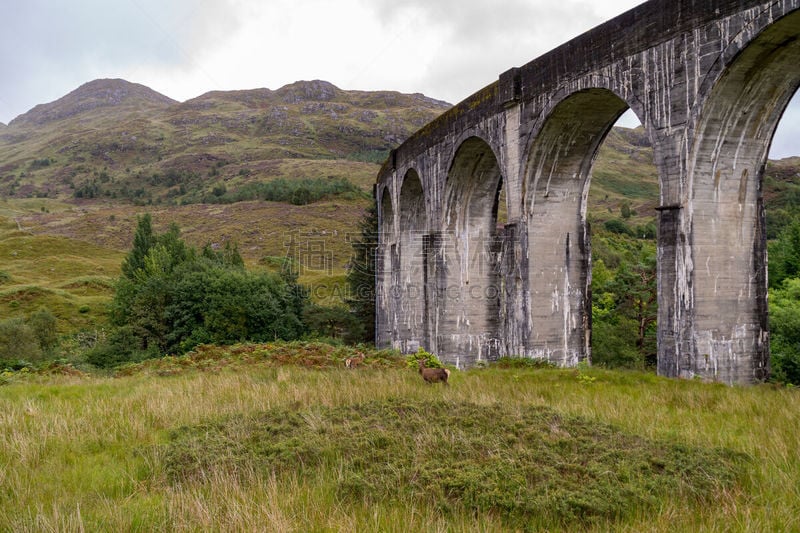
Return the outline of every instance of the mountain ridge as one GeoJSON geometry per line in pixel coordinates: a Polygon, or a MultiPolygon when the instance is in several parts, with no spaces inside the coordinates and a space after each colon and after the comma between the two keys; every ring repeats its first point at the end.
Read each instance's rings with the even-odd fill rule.
{"type": "Polygon", "coordinates": [[[378,170],[371,165],[384,159],[390,149],[451,106],[418,93],[409,95],[390,91],[347,91],[323,80],[299,81],[274,90],[264,88],[232,91],[212,91],[180,103],[142,85],[116,79],[90,81],[52,103],[37,106],[0,131],[0,195],[11,197],[87,198],[101,197],[145,203],[193,203],[201,200],[217,187],[239,187],[246,183],[296,175],[296,165],[281,161],[316,161],[310,177],[348,177],[353,170],[352,161],[368,163],[351,178],[367,190],[378,170]],[[349,163],[336,166],[331,160],[345,160],[349,163]]]}

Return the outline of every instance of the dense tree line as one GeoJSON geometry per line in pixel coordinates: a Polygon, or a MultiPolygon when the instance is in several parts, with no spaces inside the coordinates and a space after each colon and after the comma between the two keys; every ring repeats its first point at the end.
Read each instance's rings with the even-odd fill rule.
{"type": "Polygon", "coordinates": [[[657,287],[655,242],[649,238],[634,238],[630,232],[610,231],[606,229],[597,233],[592,237],[593,260],[592,285],[592,363],[604,366],[643,369],[656,367],[656,353],[657,287]]]}
{"type": "Polygon", "coordinates": [[[769,281],[769,315],[771,362],[773,378],[778,381],[800,385],[800,215],[786,222],[777,238],[769,243],[768,277],[769,281]]]}
{"type": "MultiPolygon", "coordinates": [[[[73,196],[79,199],[112,198],[126,199],[138,205],[149,203],[160,203],[162,199],[177,201],[184,203],[233,203],[243,201],[257,200],[290,203],[294,205],[306,205],[331,197],[364,198],[367,194],[345,177],[324,177],[297,179],[278,178],[267,182],[254,182],[230,189],[223,183],[214,184],[210,190],[202,190],[199,175],[191,171],[171,169],[164,174],[153,173],[150,177],[137,174],[135,183],[140,184],[146,182],[152,187],[164,187],[169,188],[164,198],[154,197],[154,191],[141,186],[132,188],[126,183],[114,184],[105,171],[76,185],[73,183],[73,196]]],[[[213,167],[212,177],[218,175],[217,167],[213,167]]]]}
{"type": "Polygon", "coordinates": [[[353,337],[364,342],[375,342],[375,294],[376,272],[375,257],[378,241],[378,220],[377,205],[373,199],[359,222],[359,234],[352,242],[353,251],[347,274],[347,279],[349,295],[346,301],[359,326],[359,330],[353,332],[353,337]]]}
{"type": "Polygon", "coordinates": [[[326,198],[341,196],[356,198],[362,197],[366,194],[346,178],[329,177],[325,178],[291,179],[279,178],[268,182],[248,183],[230,192],[223,186],[216,186],[212,191],[211,195],[206,195],[203,200],[208,203],[232,203],[241,201],[258,200],[290,203],[294,205],[305,205],[319,201],[326,198]]]}

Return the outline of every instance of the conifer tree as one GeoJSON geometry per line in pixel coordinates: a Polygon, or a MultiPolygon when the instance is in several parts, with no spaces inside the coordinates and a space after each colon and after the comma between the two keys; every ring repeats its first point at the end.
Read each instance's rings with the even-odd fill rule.
{"type": "Polygon", "coordinates": [[[123,262],[121,267],[123,275],[130,280],[134,279],[136,272],[144,267],[145,258],[150,250],[154,246],[156,239],[152,230],[152,222],[150,214],[147,213],[137,218],[137,227],[135,232],[133,246],[123,262]]]}
{"type": "Polygon", "coordinates": [[[350,293],[346,301],[358,322],[363,326],[363,330],[356,340],[367,342],[375,342],[375,278],[376,274],[375,257],[378,241],[378,221],[377,206],[374,200],[365,212],[359,223],[360,235],[352,241],[353,254],[349,266],[347,274],[347,281],[350,293]]]}

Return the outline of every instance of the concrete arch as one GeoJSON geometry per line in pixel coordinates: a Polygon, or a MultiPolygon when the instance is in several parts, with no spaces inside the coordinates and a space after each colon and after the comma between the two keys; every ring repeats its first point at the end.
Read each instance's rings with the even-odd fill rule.
{"type": "MultiPolygon", "coordinates": [[[[532,187],[537,179],[551,171],[544,168],[545,160],[541,157],[543,149],[550,152],[558,147],[552,143],[576,142],[575,136],[591,135],[589,142],[581,142],[584,148],[570,149],[573,155],[583,151],[593,158],[596,151],[615,122],[624,112],[631,108],[629,103],[612,90],[604,87],[597,86],[573,91],[563,88],[555,94],[528,135],[527,140],[523,182],[523,199],[525,211],[529,211],[533,199],[532,187]],[[597,129],[596,122],[602,123],[598,133],[597,129]],[[595,150],[588,149],[594,143],[595,150]]],[[[634,110],[638,117],[642,116],[634,110]]]]}
{"type": "Polygon", "coordinates": [[[376,196],[376,201],[378,208],[379,219],[382,231],[384,224],[393,225],[393,215],[394,217],[393,201],[391,197],[391,190],[389,184],[386,184],[379,187],[376,196]]]}
{"type": "MultiPolygon", "coordinates": [[[[443,155],[442,160],[445,164],[442,170],[445,177],[445,183],[450,180],[450,174],[457,159],[463,152],[464,147],[479,141],[486,145],[491,151],[497,162],[498,166],[502,168],[501,159],[501,148],[496,138],[491,135],[481,127],[477,126],[468,129],[455,136],[449,144],[448,149],[443,155]]],[[[446,197],[441,200],[446,204],[446,197]]],[[[446,205],[441,205],[443,210],[446,205]]]]}
{"type": "MultiPolygon", "coordinates": [[[[606,94],[610,100],[615,97],[626,105],[626,110],[630,109],[634,113],[645,128],[652,143],[654,134],[651,127],[645,121],[645,105],[634,92],[625,95],[620,82],[607,76],[600,76],[594,75],[576,84],[564,84],[548,96],[548,100],[542,108],[538,118],[532,125],[530,130],[525,137],[524,144],[527,150],[525,160],[529,165],[530,161],[530,151],[533,144],[552,117],[555,111],[565,102],[586,93],[606,94]]],[[[523,180],[528,174],[528,169],[526,165],[523,180]]]]}
{"type": "Polygon", "coordinates": [[[388,346],[396,336],[397,328],[397,287],[398,283],[395,265],[399,266],[397,251],[395,227],[395,213],[390,186],[381,186],[376,192],[376,200],[378,212],[378,246],[376,251],[375,264],[376,290],[376,344],[383,347],[388,346]]]}
{"type": "MultiPolygon", "coordinates": [[[[729,383],[764,380],[767,376],[769,357],[767,316],[765,216],[762,195],[763,173],[772,139],[783,112],[800,84],[800,11],[795,11],[769,25],[737,52],[727,50],[727,63],[704,99],[697,118],[696,131],[687,166],[689,188],[688,197],[682,206],[684,227],[691,228],[692,242],[678,241],[673,245],[685,247],[692,266],[684,283],[690,288],[691,310],[675,306],[665,310],[664,320],[673,321],[691,317],[693,328],[675,341],[690,346],[681,359],[668,352],[659,357],[659,372],[665,375],[690,376],[697,375],[729,383]],[[722,317],[718,311],[721,307],[728,311],[722,317]]],[[[676,228],[669,233],[680,236],[683,232],[676,228]]],[[[669,230],[669,225],[662,221],[661,226],[669,230]]]]}
{"type": "MultiPolygon", "coordinates": [[[[795,9],[782,14],[776,18],[771,9],[764,9],[752,20],[741,28],[729,41],[730,41],[704,76],[698,89],[697,105],[701,107],[705,102],[704,98],[711,93],[728,70],[751,45],[762,46],[766,40],[774,40],[776,35],[781,34],[788,39],[794,39],[798,31],[800,8],[795,9]]],[[[773,7],[778,6],[782,2],[774,2],[773,7]]]]}
{"type": "Polygon", "coordinates": [[[489,144],[477,137],[471,135],[458,146],[449,169],[445,185],[442,232],[439,238],[436,271],[437,303],[436,324],[436,346],[440,356],[452,363],[470,365],[477,361],[495,358],[499,350],[499,306],[501,289],[497,257],[499,252],[496,227],[497,203],[501,174],[497,156],[489,144]]]}
{"type": "Polygon", "coordinates": [[[592,168],[599,147],[616,121],[628,108],[627,103],[612,92],[605,89],[588,89],[571,94],[551,110],[529,150],[524,202],[527,221],[529,256],[528,272],[530,327],[529,352],[532,356],[546,359],[561,365],[570,366],[590,357],[591,319],[591,303],[589,286],[591,282],[591,256],[588,227],[586,219],[586,206],[592,168]]]}
{"type": "Polygon", "coordinates": [[[399,297],[400,315],[398,348],[405,353],[415,352],[420,346],[428,347],[427,325],[428,321],[428,267],[429,257],[426,243],[428,226],[425,191],[418,173],[412,168],[405,173],[401,182],[398,207],[399,223],[398,231],[399,269],[399,297]]]}

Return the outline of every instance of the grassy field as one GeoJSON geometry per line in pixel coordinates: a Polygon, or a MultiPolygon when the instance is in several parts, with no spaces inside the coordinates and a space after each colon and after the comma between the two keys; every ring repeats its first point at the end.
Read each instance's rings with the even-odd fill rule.
{"type": "Polygon", "coordinates": [[[790,531],[800,529],[800,431],[797,390],[763,386],[740,388],[594,369],[491,368],[452,373],[449,387],[425,385],[417,374],[389,355],[370,351],[364,366],[346,371],[341,361],[355,350],[309,344],[208,348],[180,359],[169,358],[131,367],[114,377],[85,375],[69,368],[55,368],[47,375],[4,375],[0,396],[0,531],[242,531],[494,531],[534,529],[653,531],[790,531]]]}
{"type": "Polygon", "coordinates": [[[0,282],[0,317],[25,316],[45,305],[58,319],[58,331],[63,334],[100,327],[106,323],[106,304],[110,300],[123,256],[123,252],[84,240],[60,236],[31,233],[20,220],[32,213],[64,213],[73,207],[52,200],[40,199],[0,201],[0,270],[6,274],[0,282]]]}

